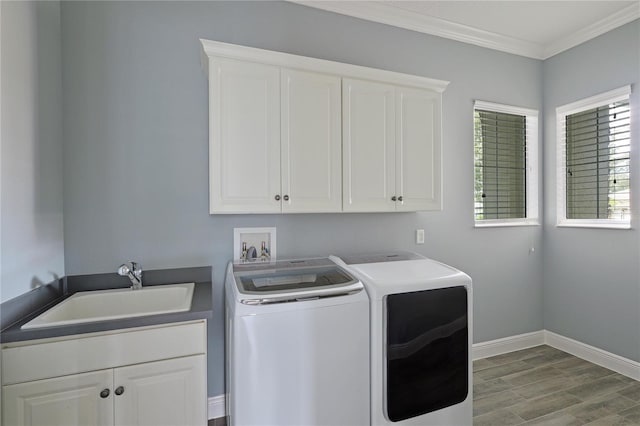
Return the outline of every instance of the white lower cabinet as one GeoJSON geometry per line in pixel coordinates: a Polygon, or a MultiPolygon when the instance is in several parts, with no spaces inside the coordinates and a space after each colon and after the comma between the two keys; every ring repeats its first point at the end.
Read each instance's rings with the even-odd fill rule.
{"type": "MultiPolygon", "coordinates": [[[[3,369],[13,367],[13,371],[24,370],[20,375],[3,375],[2,400],[2,425],[7,426],[143,426],[187,426],[204,426],[207,422],[206,355],[206,328],[202,322],[167,328],[166,338],[184,332],[195,334],[201,342],[191,345],[183,345],[183,355],[175,358],[155,360],[168,355],[175,355],[175,351],[155,351],[159,344],[150,342],[164,329],[156,327],[138,330],[133,328],[122,333],[140,343],[138,347],[114,346],[111,355],[94,355],[98,365],[113,367],[94,371],[71,374],[67,365],[56,365],[57,357],[69,348],[79,349],[78,360],[93,356],[83,345],[84,340],[88,347],[101,347],[100,341],[112,341],[120,335],[111,333],[95,336],[40,343],[34,340],[32,345],[4,346],[3,369]],[[18,351],[24,361],[35,355],[40,355],[43,363],[48,364],[50,368],[31,369],[19,363],[12,352],[18,351]],[[47,377],[37,380],[20,380],[47,377]],[[132,365],[114,366],[119,363],[132,365]]],[[[169,340],[165,345],[173,346],[169,340]]]]}
{"type": "Polygon", "coordinates": [[[205,410],[202,410],[202,396],[206,394],[206,381],[202,379],[206,376],[206,359],[204,355],[188,357],[130,366],[114,369],[115,415],[115,425],[146,425],[150,426],[203,425],[207,422],[205,410]],[[120,396],[116,395],[121,387],[123,392],[120,396]]]}
{"type": "Polygon", "coordinates": [[[7,426],[19,425],[30,426],[56,426],[85,425],[108,426],[113,425],[114,413],[112,392],[104,399],[100,395],[103,390],[112,388],[112,370],[102,370],[94,372],[79,374],[4,386],[3,391],[4,404],[3,417],[3,424],[7,426]]]}

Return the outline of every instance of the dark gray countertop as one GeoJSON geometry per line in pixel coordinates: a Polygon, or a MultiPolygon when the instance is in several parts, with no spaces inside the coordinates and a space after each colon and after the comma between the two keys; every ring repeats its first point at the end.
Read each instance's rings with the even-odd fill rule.
{"type": "Polygon", "coordinates": [[[191,268],[150,271],[145,274],[146,286],[171,284],[189,282],[195,282],[191,308],[189,311],[93,322],[60,326],[48,327],[37,329],[21,330],[22,325],[78,291],[97,290],[128,287],[128,280],[113,279],[113,274],[106,274],[66,277],[64,296],[57,299],[53,302],[39,307],[9,326],[0,333],[0,343],[5,343],[72,335],[163,324],[203,319],[211,319],[213,314],[212,309],[213,299],[212,294],[211,267],[191,268]]]}

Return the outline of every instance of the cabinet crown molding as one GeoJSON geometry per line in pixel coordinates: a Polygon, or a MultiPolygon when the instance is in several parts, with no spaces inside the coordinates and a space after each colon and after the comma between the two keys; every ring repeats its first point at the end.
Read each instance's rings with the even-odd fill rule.
{"type": "Polygon", "coordinates": [[[343,77],[370,80],[392,84],[415,87],[432,90],[442,94],[450,82],[426,77],[379,69],[356,65],[267,50],[203,39],[199,39],[202,45],[202,52],[201,59],[203,68],[209,76],[209,61],[214,57],[220,57],[253,62],[308,71],[319,72],[343,77]]]}

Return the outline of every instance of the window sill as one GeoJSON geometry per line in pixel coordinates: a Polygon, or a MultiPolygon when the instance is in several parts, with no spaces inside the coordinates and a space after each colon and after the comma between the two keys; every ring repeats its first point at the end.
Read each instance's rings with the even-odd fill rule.
{"type": "Polygon", "coordinates": [[[538,226],[541,224],[536,220],[532,219],[526,220],[518,219],[513,220],[490,220],[474,221],[474,228],[482,228],[505,227],[519,227],[534,226],[538,226]]]}
{"type": "Polygon", "coordinates": [[[630,230],[631,226],[629,222],[613,221],[579,220],[567,220],[558,222],[556,226],[560,228],[562,227],[573,228],[582,228],[605,229],[609,229],[630,230]]]}

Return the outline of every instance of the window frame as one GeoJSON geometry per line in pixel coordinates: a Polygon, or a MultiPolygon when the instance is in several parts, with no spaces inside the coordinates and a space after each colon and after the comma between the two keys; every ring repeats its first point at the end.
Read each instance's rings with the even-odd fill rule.
{"type": "MultiPolygon", "coordinates": [[[[479,109],[494,112],[525,116],[526,142],[525,167],[526,171],[525,188],[526,212],[524,218],[495,219],[476,219],[475,214],[475,196],[474,199],[474,207],[472,211],[475,228],[502,227],[533,226],[539,226],[539,194],[538,190],[539,174],[539,162],[538,157],[539,137],[538,139],[539,114],[538,110],[478,100],[475,100],[473,108],[474,124],[474,147],[475,145],[475,111],[479,109]]],[[[475,154],[474,156],[474,187],[475,189],[475,154]]]]}
{"type": "MultiPolygon", "coordinates": [[[[566,117],[570,115],[596,108],[618,101],[628,100],[631,109],[631,86],[628,85],[557,107],[556,112],[556,211],[556,227],[563,227],[618,229],[631,229],[631,212],[627,220],[615,219],[570,219],[566,217],[567,187],[566,178],[566,117]]],[[[632,202],[632,185],[630,185],[629,194],[632,202]]],[[[630,146],[632,141],[630,138],[630,146]]]]}

